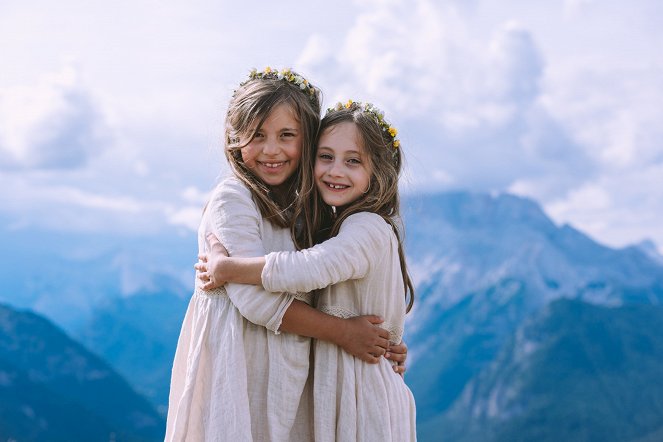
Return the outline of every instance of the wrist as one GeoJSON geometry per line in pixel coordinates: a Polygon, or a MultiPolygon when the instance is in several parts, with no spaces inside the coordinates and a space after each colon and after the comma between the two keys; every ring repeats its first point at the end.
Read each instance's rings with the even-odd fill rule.
{"type": "Polygon", "coordinates": [[[330,315],[328,315],[324,320],[326,326],[322,328],[324,334],[319,339],[329,342],[338,346],[342,347],[345,342],[348,331],[348,323],[345,319],[330,315]]]}

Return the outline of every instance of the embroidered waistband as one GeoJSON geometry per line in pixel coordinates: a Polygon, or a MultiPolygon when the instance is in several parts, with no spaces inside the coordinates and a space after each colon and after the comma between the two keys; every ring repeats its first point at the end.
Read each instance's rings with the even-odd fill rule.
{"type": "Polygon", "coordinates": [[[227,296],[227,294],[226,290],[224,286],[210,290],[204,290],[197,286],[194,289],[194,295],[206,297],[223,296],[227,296]]]}

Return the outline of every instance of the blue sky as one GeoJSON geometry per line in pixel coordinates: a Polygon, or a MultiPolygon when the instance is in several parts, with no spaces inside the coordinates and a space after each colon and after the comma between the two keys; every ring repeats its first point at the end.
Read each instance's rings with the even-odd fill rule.
{"type": "Polygon", "coordinates": [[[648,238],[663,246],[663,126],[660,122],[663,99],[663,4],[656,1],[458,1],[400,0],[341,2],[128,1],[102,2],[63,0],[58,3],[28,0],[0,4],[0,172],[0,217],[13,228],[141,234],[195,229],[208,191],[225,167],[220,142],[223,115],[231,92],[252,67],[294,67],[323,89],[327,106],[349,97],[378,104],[397,127],[409,162],[403,186],[409,191],[458,189],[514,193],[535,198],[558,223],[569,222],[608,245],[621,246],[648,238]]]}

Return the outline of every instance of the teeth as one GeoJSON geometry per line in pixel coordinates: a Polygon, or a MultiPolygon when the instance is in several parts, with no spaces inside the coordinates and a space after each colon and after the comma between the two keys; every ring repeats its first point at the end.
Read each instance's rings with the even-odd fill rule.
{"type": "Polygon", "coordinates": [[[328,184],[328,188],[329,187],[333,189],[343,189],[349,187],[347,186],[340,185],[328,184]]]}
{"type": "Polygon", "coordinates": [[[284,162],[276,163],[267,163],[263,162],[262,164],[267,167],[270,168],[276,168],[284,164],[284,162]]]}

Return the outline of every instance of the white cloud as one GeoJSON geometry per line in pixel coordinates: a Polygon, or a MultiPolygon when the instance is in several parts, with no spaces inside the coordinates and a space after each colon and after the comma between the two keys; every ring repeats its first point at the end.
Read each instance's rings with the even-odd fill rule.
{"type": "Polygon", "coordinates": [[[663,226],[646,220],[660,218],[663,208],[641,195],[648,193],[659,195],[650,186],[663,186],[652,172],[663,162],[663,128],[660,124],[660,104],[663,100],[663,60],[659,49],[663,34],[655,24],[663,9],[657,2],[643,1],[628,6],[618,2],[560,1],[547,3],[478,1],[470,3],[395,0],[364,5],[344,38],[319,32],[310,42],[302,62],[328,86],[327,96],[341,99],[348,95],[381,104],[399,129],[417,187],[451,188],[458,187],[484,191],[507,190],[538,199],[551,211],[557,221],[577,224],[601,240],[616,246],[641,239],[645,231],[663,245],[663,226]],[[638,219],[644,230],[637,235],[638,219]],[[325,49],[313,57],[315,48],[325,49]]]}
{"type": "Polygon", "coordinates": [[[110,131],[100,110],[90,95],[79,83],[74,68],[67,68],[56,74],[48,75],[35,85],[0,89],[0,169],[68,169],[82,167],[88,162],[89,158],[98,154],[107,146],[110,131]]]}
{"type": "Polygon", "coordinates": [[[550,201],[544,208],[557,222],[567,222],[571,219],[576,227],[587,232],[595,238],[612,245],[622,246],[639,242],[644,239],[653,239],[661,247],[663,243],[663,228],[660,215],[663,214],[663,163],[658,163],[614,175],[602,175],[592,182],[550,201]]]}
{"type": "Polygon", "coordinates": [[[203,212],[203,206],[191,206],[178,209],[168,214],[168,222],[176,226],[181,226],[193,231],[197,231],[200,224],[201,216],[203,212]]]}
{"type": "Polygon", "coordinates": [[[541,200],[559,222],[573,222],[609,244],[622,244],[650,236],[663,245],[663,227],[654,221],[662,215],[659,173],[663,158],[663,126],[659,124],[663,89],[661,2],[646,0],[632,2],[576,0],[526,2],[402,0],[354,2],[341,9],[334,3],[317,4],[315,12],[293,1],[259,4],[200,1],[191,3],[127,1],[104,4],[64,0],[56,10],[37,0],[5,4],[0,19],[0,51],[5,62],[0,83],[0,177],[3,198],[10,197],[14,225],[49,222],[54,228],[143,229],[174,223],[190,230],[197,222],[201,203],[223,165],[219,138],[225,105],[233,88],[251,67],[288,66],[298,69],[323,88],[327,104],[350,97],[371,101],[383,108],[399,130],[410,169],[408,189],[460,187],[486,191],[512,191],[541,200]],[[59,198],[49,188],[63,192],[59,198]]]}

